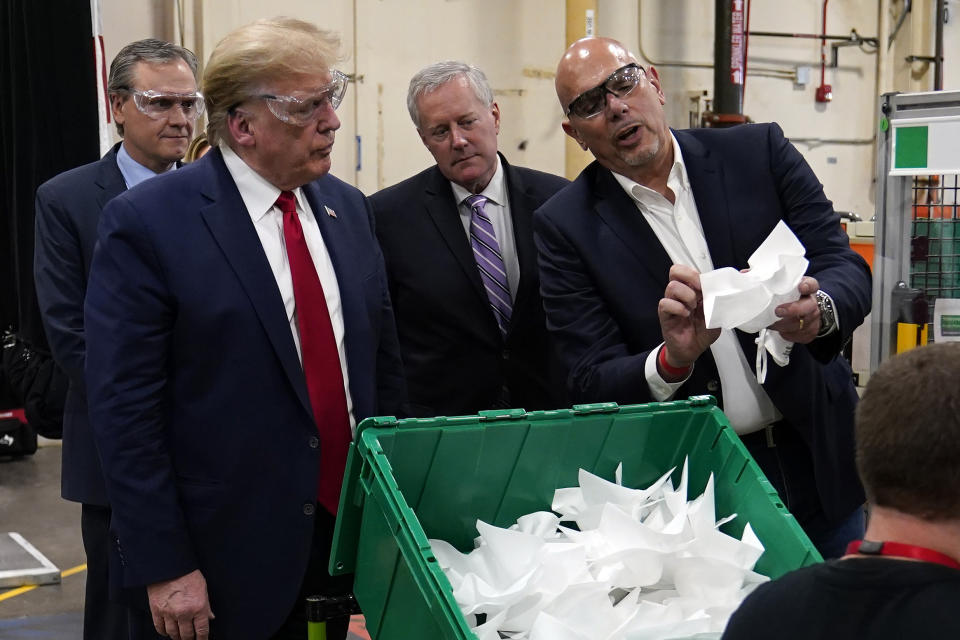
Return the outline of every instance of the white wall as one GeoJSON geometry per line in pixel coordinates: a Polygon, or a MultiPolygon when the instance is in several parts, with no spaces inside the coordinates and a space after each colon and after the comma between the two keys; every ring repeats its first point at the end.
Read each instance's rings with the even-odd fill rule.
{"type": "MultiPolygon", "coordinates": [[[[405,111],[405,93],[410,76],[428,63],[453,57],[479,65],[490,77],[503,118],[499,147],[513,163],[563,173],[563,138],[551,75],[565,47],[565,3],[554,0],[263,0],[184,0],[184,43],[208,56],[219,38],[236,26],[268,15],[294,15],[341,32],[347,59],[341,68],[358,77],[339,112],[343,124],[334,153],[334,173],[369,193],[407,177],[432,163],[405,111]],[[356,170],[358,147],[361,153],[361,169],[356,170]]],[[[827,69],[826,81],[833,86],[833,102],[818,105],[813,96],[819,81],[819,40],[751,38],[744,111],[755,121],[777,120],[812,165],[838,209],[856,211],[866,218],[873,214],[873,145],[863,142],[873,138],[878,91],[876,75],[877,55],[851,47],[840,49],[838,69],[827,69]],[[799,66],[811,67],[811,82],[803,87],[781,76],[799,66]]],[[[711,64],[713,56],[713,2],[706,0],[598,0],[597,33],[618,38],[635,52],[656,61],[711,64]]],[[[102,0],[107,58],[128,41],[147,36],[179,38],[174,3],[169,0],[102,0]]],[[[932,89],[932,71],[902,62],[905,54],[931,55],[933,0],[918,0],[888,56],[888,78],[883,80],[883,90],[915,91],[932,89]]],[[[820,33],[822,0],[795,0],[791,2],[755,2],[751,12],[751,30],[820,33]]],[[[882,7],[894,21],[904,0],[846,0],[828,4],[827,33],[842,35],[855,28],[862,36],[877,36],[882,7]]],[[[675,127],[687,127],[689,92],[713,91],[712,69],[665,65],[659,67],[668,99],[668,114],[675,127]]],[[[960,0],[950,0],[954,18],[945,28],[945,88],[960,89],[960,0]]]]}

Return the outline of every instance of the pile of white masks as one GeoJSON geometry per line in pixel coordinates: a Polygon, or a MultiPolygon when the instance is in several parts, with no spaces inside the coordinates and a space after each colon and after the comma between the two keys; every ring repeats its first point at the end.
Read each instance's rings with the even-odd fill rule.
{"type": "Polygon", "coordinates": [[[735,518],[736,514],[716,521],[712,474],[702,495],[687,502],[687,462],[678,487],[672,487],[672,469],[647,489],[632,489],[621,486],[622,466],[618,467],[615,484],[580,469],[579,487],[556,490],[550,512],[536,512],[521,517],[507,530],[478,521],[474,550],[465,555],[443,540],[431,540],[432,550],[452,585],[454,597],[479,640],[523,639],[536,640],[647,640],[673,638],[719,638],[731,613],[755,587],[769,579],[752,570],[764,547],[747,523],[740,541],[719,531],[718,526],[735,518]]]}

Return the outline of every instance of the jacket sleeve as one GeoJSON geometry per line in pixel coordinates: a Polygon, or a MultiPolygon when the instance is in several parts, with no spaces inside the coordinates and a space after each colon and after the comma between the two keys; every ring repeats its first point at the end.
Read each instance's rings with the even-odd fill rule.
{"type": "Polygon", "coordinates": [[[837,355],[870,310],[872,299],[872,278],[869,267],[863,258],[850,248],[848,238],[839,223],[839,219],[815,174],[799,152],[784,136],[781,128],[775,124],[770,124],[768,139],[771,167],[777,186],[785,220],[806,248],[806,256],[810,263],[807,274],[817,279],[820,288],[831,296],[834,302],[840,330],[810,343],[807,347],[818,361],[827,362],[837,355]]]}
{"type": "Polygon", "coordinates": [[[541,208],[534,215],[535,239],[539,256],[541,291],[548,329],[554,337],[558,355],[567,374],[566,386],[572,403],[612,401],[624,404],[653,401],[645,374],[645,365],[650,349],[634,353],[629,352],[626,340],[597,289],[592,276],[588,273],[575,245],[541,208]]]}
{"type": "Polygon", "coordinates": [[[177,306],[166,286],[163,270],[141,215],[123,196],[110,201],[102,214],[85,303],[85,317],[88,352],[86,370],[90,416],[102,462],[112,514],[111,528],[118,540],[125,586],[139,586],[177,577],[196,569],[198,564],[179,503],[166,436],[168,407],[164,406],[164,394],[168,381],[167,361],[177,306]]]}
{"type": "Polygon", "coordinates": [[[375,250],[382,304],[381,309],[380,333],[377,348],[376,377],[377,405],[376,409],[379,415],[402,417],[408,416],[406,385],[401,358],[398,337],[389,288],[384,259],[375,231],[375,219],[370,201],[365,198],[371,236],[375,250]]]}
{"type": "Polygon", "coordinates": [[[75,385],[82,386],[85,354],[83,307],[86,288],[86,278],[81,241],[75,223],[55,193],[44,185],[37,190],[35,209],[34,277],[37,297],[44,327],[53,357],[75,385]]]}

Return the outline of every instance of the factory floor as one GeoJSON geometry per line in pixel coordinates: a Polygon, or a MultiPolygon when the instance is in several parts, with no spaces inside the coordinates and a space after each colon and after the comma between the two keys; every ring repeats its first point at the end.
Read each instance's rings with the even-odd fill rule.
{"type": "MultiPolygon", "coordinates": [[[[80,531],[80,505],[60,499],[60,442],[41,439],[41,445],[36,454],[17,459],[0,459],[0,533],[17,532],[61,570],[62,576],[60,584],[16,588],[0,587],[0,637],[4,640],[80,640],[82,636],[82,617],[86,565],[80,531]]],[[[369,638],[364,629],[362,617],[357,616],[352,622],[348,640],[364,640],[369,638]]]]}

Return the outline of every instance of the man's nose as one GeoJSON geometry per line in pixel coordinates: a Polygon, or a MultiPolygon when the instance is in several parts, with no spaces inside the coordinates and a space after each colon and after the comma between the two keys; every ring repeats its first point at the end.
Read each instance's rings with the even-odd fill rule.
{"type": "Polygon", "coordinates": [[[623,98],[618,98],[613,92],[607,91],[605,95],[605,108],[609,108],[612,114],[625,114],[629,107],[623,98]]]}
{"type": "Polygon", "coordinates": [[[328,131],[335,131],[339,129],[341,125],[341,122],[338,117],[334,108],[329,102],[325,102],[319,119],[317,123],[317,130],[322,133],[328,131]]]}
{"type": "Polygon", "coordinates": [[[451,130],[451,138],[452,144],[454,148],[459,149],[464,147],[468,144],[468,140],[459,127],[453,127],[451,130]]]}
{"type": "Polygon", "coordinates": [[[191,118],[186,115],[186,108],[179,102],[174,104],[174,106],[168,110],[168,122],[174,126],[184,126],[190,123],[191,118]]]}

